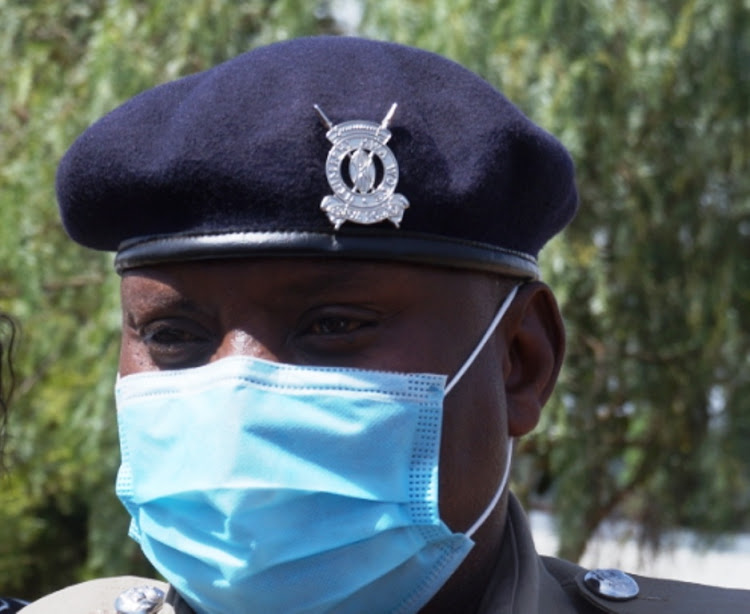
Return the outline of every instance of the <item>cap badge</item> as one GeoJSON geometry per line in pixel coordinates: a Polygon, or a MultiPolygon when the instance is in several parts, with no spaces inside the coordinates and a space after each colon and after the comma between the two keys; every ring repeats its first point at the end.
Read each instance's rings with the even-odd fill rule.
{"type": "Polygon", "coordinates": [[[313,105],[328,130],[326,136],[333,145],[326,160],[326,175],[333,194],[323,198],[320,206],[337,230],[346,221],[362,224],[372,224],[388,219],[398,228],[404,211],[410,205],[405,196],[395,193],[399,177],[399,166],[393,153],[386,144],[392,135],[387,127],[397,107],[394,102],[381,124],[359,120],[349,121],[333,125],[318,105],[313,105]]]}
{"type": "Polygon", "coordinates": [[[583,578],[584,586],[596,595],[606,599],[618,601],[625,601],[633,599],[639,594],[640,588],[636,581],[630,576],[621,570],[615,569],[597,569],[586,572],[583,578]]]}
{"type": "Polygon", "coordinates": [[[151,586],[138,586],[127,590],[121,593],[115,601],[115,607],[118,614],[156,614],[161,610],[165,599],[165,593],[159,588],[151,586]]]}

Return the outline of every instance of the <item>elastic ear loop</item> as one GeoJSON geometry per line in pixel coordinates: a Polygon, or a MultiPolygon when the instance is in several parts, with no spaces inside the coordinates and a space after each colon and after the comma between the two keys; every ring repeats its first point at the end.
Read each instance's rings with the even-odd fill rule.
{"type": "Polygon", "coordinates": [[[485,345],[494,332],[513,301],[521,284],[518,284],[512,288],[479,342],[462,366],[445,387],[445,395],[447,395],[460,380],[464,374],[472,364],[485,345]]]}
{"type": "Polygon", "coordinates": [[[484,511],[471,527],[466,531],[465,535],[470,538],[483,524],[495,508],[507,485],[509,479],[512,460],[512,456],[514,444],[514,438],[509,438],[506,461],[503,477],[495,494],[489,504],[484,511]]]}
{"type": "MultiPolygon", "coordinates": [[[[513,287],[505,299],[479,342],[462,366],[445,387],[445,396],[449,393],[472,364],[495,331],[514,299],[521,284],[513,287]]],[[[503,476],[494,496],[484,511],[471,527],[466,531],[465,535],[470,538],[483,524],[495,508],[505,489],[510,476],[514,439],[509,438],[506,461],[503,476]]]]}

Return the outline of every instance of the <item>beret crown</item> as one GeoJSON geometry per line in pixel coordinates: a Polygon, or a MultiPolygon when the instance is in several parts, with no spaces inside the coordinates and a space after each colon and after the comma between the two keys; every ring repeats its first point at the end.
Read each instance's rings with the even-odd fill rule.
{"type": "Polygon", "coordinates": [[[63,224],[73,240],[93,249],[116,251],[119,270],[158,262],[199,258],[300,255],[394,259],[487,270],[532,277],[538,275],[536,257],[541,247],[573,218],[577,204],[573,165],[567,150],[553,137],[534,124],[486,81],[457,64],[433,53],[395,44],[348,37],[315,37],[278,43],[250,51],[213,68],[145,91],[94,123],[73,144],[58,167],[57,193],[63,224]],[[399,164],[396,192],[409,200],[399,227],[386,220],[368,226],[348,221],[336,229],[319,205],[332,191],[326,172],[326,160],[331,147],[326,128],[312,105],[318,105],[335,126],[354,119],[380,124],[394,102],[399,104],[388,126],[388,147],[399,164]]]}

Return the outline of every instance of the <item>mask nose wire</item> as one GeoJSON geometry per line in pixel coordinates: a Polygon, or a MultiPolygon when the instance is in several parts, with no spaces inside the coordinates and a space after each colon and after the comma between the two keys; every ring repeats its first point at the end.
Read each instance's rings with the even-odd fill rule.
{"type": "Polygon", "coordinates": [[[447,395],[459,381],[472,364],[487,342],[494,332],[513,301],[521,284],[514,286],[507,296],[479,342],[472,352],[457,372],[445,386],[444,394],[447,395]]]}

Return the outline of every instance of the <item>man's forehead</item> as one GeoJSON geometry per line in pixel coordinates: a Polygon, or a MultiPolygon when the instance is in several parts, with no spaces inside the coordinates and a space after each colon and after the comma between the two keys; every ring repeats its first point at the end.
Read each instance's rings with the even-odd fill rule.
{"type": "Polygon", "coordinates": [[[369,287],[374,289],[385,284],[418,283],[441,283],[476,282],[480,280],[501,280],[499,276],[488,273],[419,264],[372,260],[297,258],[271,258],[259,259],[244,258],[240,259],[220,259],[167,263],[129,269],[123,273],[123,286],[133,279],[148,280],[164,284],[170,284],[178,281],[188,283],[194,279],[224,280],[282,286],[292,291],[308,292],[323,288],[338,287],[369,287]]]}

